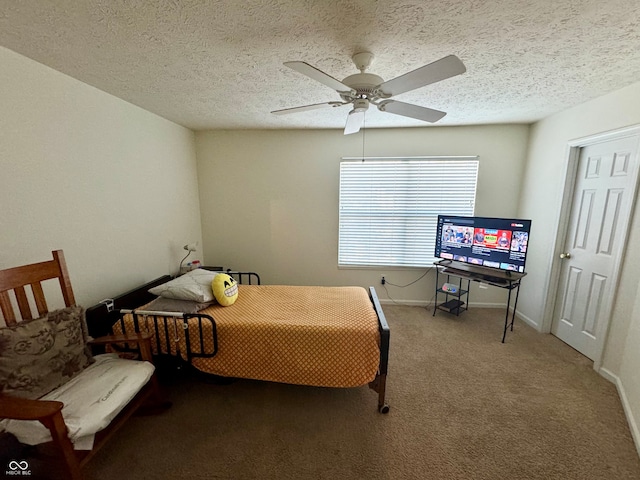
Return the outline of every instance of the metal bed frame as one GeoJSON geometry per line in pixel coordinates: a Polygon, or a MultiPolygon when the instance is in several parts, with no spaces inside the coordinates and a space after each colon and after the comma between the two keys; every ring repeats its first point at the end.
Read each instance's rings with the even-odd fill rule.
{"type": "MultiPolygon", "coordinates": [[[[187,364],[191,366],[193,358],[207,358],[214,357],[218,351],[217,326],[214,318],[206,314],[193,314],[173,312],[149,311],[132,308],[149,302],[156,297],[143,294],[151,287],[165,282],[171,277],[165,276],[114,299],[103,300],[100,304],[87,309],[87,321],[90,334],[103,331],[108,327],[109,332],[118,322],[124,331],[124,315],[129,314],[133,316],[135,332],[140,332],[141,322],[147,323],[151,321],[154,325],[156,344],[159,350],[163,338],[168,351],[172,352],[170,346],[177,337],[176,327],[186,330],[194,327],[188,320],[197,319],[199,345],[193,345],[189,335],[185,335],[186,345],[186,352],[176,351],[175,357],[181,358],[181,353],[185,354],[187,364]],[[212,351],[205,351],[205,334],[204,325],[208,323],[213,347],[212,351]],[[173,329],[162,319],[168,317],[175,318],[176,322],[173,329]]],[[[371,286],[369,290],[369,296],[377,316],[380,336],[380,360],[377,374],[373,381],[369,383],[369,387],[378,393],[378,411],[385,414],[389,412],[389,405],[385,402],[390,338],[390,330],[376,293],[375,288],[371,286]]],[[[240,272],[227,270],[226,273],[233,277],[239,284],[261,285],[260,276],[253,272],[240,272]]],[[[119,348],[124,351],[136,352],[138,347],[128,345],[119,348]]]]}

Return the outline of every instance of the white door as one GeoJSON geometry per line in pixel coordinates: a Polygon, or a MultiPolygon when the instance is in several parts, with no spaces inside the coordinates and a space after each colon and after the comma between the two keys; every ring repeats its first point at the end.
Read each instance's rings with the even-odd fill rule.
{"type": "Polygon", "coordinates": [[[599,142],[580,149],[575,187],[566,238],[553,316],[552,333],[592,360],[600,355],[607,330],[617,279],[617,274],[624,249],[630,217],[633,208],[637,171],[638,135],[599,142]]]}

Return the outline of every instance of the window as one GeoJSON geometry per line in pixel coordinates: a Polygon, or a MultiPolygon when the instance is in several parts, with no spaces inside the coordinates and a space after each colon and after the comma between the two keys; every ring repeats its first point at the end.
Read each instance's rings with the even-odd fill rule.
{"type": "Polygon", "coordinates": [[[479,162],[477,157],[413,157],[409,158],[387,158],[343,159],[340,164],[339,233],[338,266],[392,266],[425,267],[433,264],[435,243],[437,215],[442,214],[473,216],[479,162]]]}

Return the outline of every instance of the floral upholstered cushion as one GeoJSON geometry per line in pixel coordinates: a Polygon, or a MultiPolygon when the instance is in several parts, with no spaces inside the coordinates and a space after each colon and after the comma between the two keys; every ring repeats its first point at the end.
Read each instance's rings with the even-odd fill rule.
{"type": "Polygon", "coordinates": [[[50,312],[46,317],[20,322],[16,325],[0,328],[0,387],[2,392],[13,396],[36,399],[65,383],[93,362],[91,354],[87,347],[87,336],[83,308],[78,305],[50,312]]]}

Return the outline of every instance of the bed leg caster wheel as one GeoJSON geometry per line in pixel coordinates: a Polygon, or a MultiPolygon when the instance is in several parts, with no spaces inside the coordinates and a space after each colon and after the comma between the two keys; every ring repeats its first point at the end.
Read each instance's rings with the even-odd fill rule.
{"type": "Polygon", "coordinates": [[[389,405],[385,404],[378,406],[379,413],[386,414],[388,413],[390,409],[389,405]]]}

